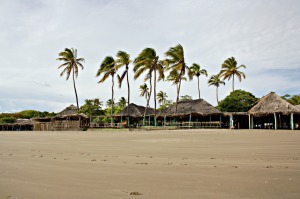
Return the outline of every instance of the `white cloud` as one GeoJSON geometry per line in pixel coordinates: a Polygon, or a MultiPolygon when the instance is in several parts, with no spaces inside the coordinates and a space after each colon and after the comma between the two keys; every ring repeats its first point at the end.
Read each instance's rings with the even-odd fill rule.
{"type": "MultiPolygon", "coordinates": [[[[6,28],[1,28],[0,35],[0,50],[2,59],[0,65],[0,86],[1,92],[0,101],[1,111],[6,111],[39,108],[48,111],[57,111],[64,106],[75,102],[74,92],[71,79],[66,82],[64,77],[60,78],[59,63],[56,59],[60,51],[67,47],[73,47],[78,49],[78,55],[86,59],[84,70],[80,72],[76,83],[81,104],[88,98],[99,98],[105,102],[111,97],[111,84],[110,80],[102,84],[97,84],[96,72],[102,60],[108,55],[115,55],[118,50],[124,50],[131,54],[133,60],[144,47],[153,47],[163,60],[165,51],[179,43],[184,46],[187,64],[198,63],[208,70],[209,75],[217,73],[223,61],[229,57],[234,56],[240,64],[245,64],[247,78],[241,82],[236,82],[235,89],[244,89],[259,97],[266,94],[271,90],[280,93],[299,94],[300,81],[292,75],[299,71],[300,37],[300,2],[295,0],[283,1],[237,1],[233,0],[217,1],[196,1],[191,0],[181,1],[123,1],[119,0],[109,1],[80,0],[68,1],[37,0],[27,1],[16,1],[0,1],[0,26],[6,28]]],[[[207,86],[208,77],[201,77],[201,96],[215,106],[215,88],[207,86]]],[[[131,101],[140,104],[145,104],[145,99],[139,96],[137,87],[143,83],[143,78],[135,81],[131,77],[131,101]]],[[[159,82],[157,90],[167,91],[169,98],[175,100],[177,89],[168,82],[159,82]]],[[[183,83],[181,93],[197,97],[196,81],[183,83]]],[[[231,82],[226,82],[226,86],[220,87],[220,99],[224,98],[231,90],[231,82]]],[[[115,86],[115,98],[118,99],[122,96],[127,96],[127,89],[124,85],[121,90],[115,86]]],[[[132,70],[129,75],[133,77],[132,70]]]]}

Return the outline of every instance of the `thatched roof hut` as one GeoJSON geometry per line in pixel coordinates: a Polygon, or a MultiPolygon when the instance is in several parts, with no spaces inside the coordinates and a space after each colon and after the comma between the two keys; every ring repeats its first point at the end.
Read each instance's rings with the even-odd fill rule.
{"type": "Polygon", "coordinates": [[[198,99],[196,100],[182,101],[178,102],[177,111],[176,113],[176,104],[173,105],[161,111],[160,115],[163,116],[179,116],[196,115],[200,116],[215,115],[220,114],[222,113],[213,106],[206,101],[202,99],[198,99]]]}
{"type": "MultiPolygon", "coordinates": [[[[144,115],[145,109],[146,107],[134,104],[135,103],[132,103],[128,105],[130,106],[125,107],[122,111],[114,115],[116,117],[126,117],[128,116],[137,118],[138,117],[143,117],[144,115]],[[127,113],[127,108],[129,109],[128,114],[127,113]]],[[[146,116],[155,114],[154,113],[154,109],[148,107],[147,109],[146,116]]]]}
{"type": "Polygon", "coordinates": [[[300,110],[293,105],[288,102],[273,92],[272,92],[267,95],[261,98],[257,104],[251,108],[248,112],[249,113],[256,116],[262,116],[277,113],[279,113],[283,115],[288,115],[292,113],[300,113],[300,110]]]}
{"type": "Polygon", "coordinates": [[[58,117],[62,117],[68,115],[74,115],[78,113],[77,107],[72,104],[71,105],[67,107],[55,116],[58,117]]]}

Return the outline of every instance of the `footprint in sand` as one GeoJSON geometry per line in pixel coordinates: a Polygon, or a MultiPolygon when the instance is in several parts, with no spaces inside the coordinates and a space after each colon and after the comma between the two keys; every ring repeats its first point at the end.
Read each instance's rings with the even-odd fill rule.
{"type": "Polygon", "coordinates": [[[91,161],[96,161],[96,159],[92,159],[91,161]]]}
{"type": "Polygon", "coordinates": [[[130,195],[137,196],[138,195],[142,195],[142,193],[138,192],[130,192],[129,196],[130,195]]]}

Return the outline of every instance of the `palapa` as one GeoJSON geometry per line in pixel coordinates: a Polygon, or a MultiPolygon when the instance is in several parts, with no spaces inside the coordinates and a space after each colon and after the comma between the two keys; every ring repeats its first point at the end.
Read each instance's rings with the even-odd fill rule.
{"type": "Polygon", "coordinates": [[[267,95],[261,98],[256,105],[255,105],[247,112],[251,114],[251,115],[260,116],[271,115],[269,114],[279,113],[283,115],[288,115],[292,113],[300,113],[300,110],[293,105],[288,102],[273,92],[272,92],[267,95]]]}
{"type": "MultiPolygon", "coordinates": [[[[145,109],[146,107],[134,104],[135,103],[130,103],[129,106],[125,107],[123,110],[113,116],[118,117],[124,117],[128,116],[133,117],[143,117],[145,112],[145,109]],[[129,109],[127,115],[127,108],[129,109]]],[[[146,116],[153,115],[154,113],[154,109],[149,107],[147,109],[146,116]]]]}
{"type": "Polygon", "coordinates": [[[179,101],[178,104],[176,113],[176,104],[173,105],[161,111],[160,116],[179,116],[196,115],[205,116],[210,115],[214,115],[221,114],[221,111],[218,110],[213,106],[203,99],[196,99],[198,100],[179,101]]]}

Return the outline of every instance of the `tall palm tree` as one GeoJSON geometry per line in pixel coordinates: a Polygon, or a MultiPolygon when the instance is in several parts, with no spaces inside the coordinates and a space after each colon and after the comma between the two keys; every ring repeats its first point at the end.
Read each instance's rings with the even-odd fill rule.
{"type": "Polygon", "coordinates": [[[77,58],[77,50],[72,48],[71,49],[65,48],[65,50],[59,53],[59,58],[56,59],[59,61],[63,61],[64,63],[57,68],[59,69],[63,67],[64,67],[63,71],[60,74],[60,76],[64,76],[62,75],[66,74],[66,80],[68,80],[70,76],[71,72],[72,73],[73,83],[76,99],[77,106],[77,110],[79,110],[78,96],[77,93],[75,82],[75,76],[77,79],[78,75],[78,66],[83,70],[84,68],[81,62],[85,62],[84,58],[77,58]]]}
{"type": "Polygon", "coordinates": [[[218,96],[218,87],[223,84],[224,86],[225,84],[225,82],[220,79],[220,77],[221,79],[220,74],[216,74],[218,75],[212,75],[209,80],[208,83],[209,86],[214,85],[212,86],[216,86],[216,95],[217,103],[219,103],[218,96]]]}
{"type": "MultiPolygon", "coordinates": [[[[156,73],[157,71],[159,75],[158,80],[158,81],[162,80],[164,78],[163,67],[162,61],[159,60],[159,56],[156,55],[156,51],[152,48],[145,48],[138,56],[134,61],[134,70],[135,74],[134,75],[134,79],[137,79],[142,73],[146,72],[146,76],[144,80],[145,81],[149,80],[150,84],[150,91],[147,105],[148,104],[151,96],[152,88],[152,74],[153,72],[154,82],[154,111],[155,126],[156,124],[156,73]]],[[[147,108],[146,106],[145,113],[146,115],[146,110],[147,108]]]]}
{"type": "Polygon", "coordinates": [[[158,93],[157,94],[158,104],[159,102],[161,106],[165,104],[168,96],[167,96],[166,92],[161,91],[158,93]]]}
{"type": "Polygon", "coordinates": [[[244,68],[246,68],[246,66],[244,65],[237,66],[237,62],[234,57],[231,57],[224,61],[223,65],[222,63],[222,68],[220,72],[220,73],[223,78],[223,80],[228,79],[229,81],[232,76],[232,91],[234,91],[234,76],[237,76],[240,82],[241,82],[243,76],[244,80],[246,76],[245,75],[243,72],[239,71],[239,69],[244,68]]]}
{"type": "MultiPolygon", "coordinates": [[[[183,78],[186,73],[186,70],[190,70],[189,69],[185,62],[184,52],[183,48],[180,44],[176,45],[178,46],[172,47],[164,54],[168,57],[165,60],[166,68],[167,72],[169,69],[170,71],[169,77],[171,75],[177,74],[178,76],[176,79],[177,90],[176,107],[176,113],[179,99],[181,84],[181,82],[183,78]]],[[[188,73],[189,78],[191,81],[192,75],[191,77],[191,73],[188,73]]]]}
{"type": "Polygon", "coordinates": [[[207,71],[205,69],[201,69],[200,65],[199,65],[195,63],[194,62],[190,68],[190,74],[191,72],[192,76],[196,76],[198,81],[198,89],[199,99],[201,98],[200,95],[200,83],[199,78],[201,74],[207,76],[208,76],[207,71]]]}
{"type": "Polygon", "coordinates": [[[125,66],[125,70],[120,77],[118,74],[118,76],[119,88],[121,88],[122,84],[122,82],[125,76],[126,76],[127,80],[127,89],[128,93],[127,102],[128,103],[127,110],[127,115],[129,115],[129,109],[128,109],[130,102],[130,87],[128,74],[129,64],[133,61],[131,60],[130,59],[130,55],[124,51],[118,51],[117,55],[116,64],[116,70],[124,66],[125,66]]]}
{"type": "Polygon", "coordinates": [[[115,65],[115,61],[113,57],[109,56],[107,56],[102,62],[97,72],[96,77],[98,77],[102,75],[102,77],[98,83],[102,83],[106,81],[110,75],[112,79],[112,89],[111,106],[111,126],[113,122],[112,114],[113,115],[114,97],[114,76],[116,72],[115,65]]]}

